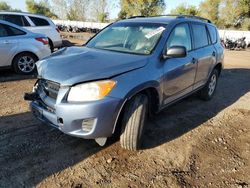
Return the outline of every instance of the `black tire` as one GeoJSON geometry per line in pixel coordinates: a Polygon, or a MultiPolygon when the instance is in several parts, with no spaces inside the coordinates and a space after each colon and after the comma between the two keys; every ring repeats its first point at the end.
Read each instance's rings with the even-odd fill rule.
{"type": "Polygon", "coordinates": [[[27,75],[32,74],[34,73],[36,69],[36,65],[35,64],[38,60],[38,58],[33,54],[28,52],[24,52],[15,56],[13,60],[13,68],[16,73],[21,74],[27,75]],[[24,60],[27,59],[27,62],[24,60]]]}
{"type": "Polygon", "coordinates": [[[218,79],[218,70],[216,69],[214,69],[209,78],[208,81],[204,87],[204,88],[201,89],[199,93],[199,97],[204,100],[208,101],[208,100],[212,99],[212,98],[214,95],[217,87],[218,79]]]}
{"type": "Polygon", "coordinates": [[[122,130],[120,138],[120,142],[121,146],[125,149],[132,150],[139,150],[141,145],[141,138],[143,134],[143,129],[148,113],[148,104],[149,104],[147,95],[142,94],[138,94],[129,101],[125,107],[125,108],[122,121],[122,130]]]}
{"type": "Polygon", "coordinates": [[[52,54],[54,51],[54,47],[53,43],[49,38],[49,47],[51,51],[52,54]]]}

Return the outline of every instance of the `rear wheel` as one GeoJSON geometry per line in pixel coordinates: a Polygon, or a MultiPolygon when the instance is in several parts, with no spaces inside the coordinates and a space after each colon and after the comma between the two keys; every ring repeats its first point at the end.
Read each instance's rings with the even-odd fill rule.
{"type": "Polygon", "coordinates": [[[54,47],[53,43],[49,38],[49,47],[51,51],[52,54],[54,51],[54,47]]]}
{"type": "Polygon", "coordinates": [[[205,86],[199,93],[200,98],[204,100],[210,100],[213,96],[215,92],[217,86],[218,76],[218,70],[216,69],[214,69],[206,85],[205,86]]]}
{"type": "Polygon", "coordinates": [[[36,65],[35,64],[38,59],[34,54],[27,52],[23,52],[25,53],[21,53],[16,56],[15,57],[13,60],[13,67],[15,72],[19,74],[32,74],[35,70],[36,65]]]}
{"type": "Polygon", "coordinates": [[[147,117],[148,107],[148,97],[143,94],[139,94],[137,95],[131,99],[125,107],[124,114],[122,121],[122,132],[120,138],[120,142],[122,147],[129,150],[136,150],[140,149],[141,143],[141,139],[143,132],[144,123],[145,123],[147,117]]]}

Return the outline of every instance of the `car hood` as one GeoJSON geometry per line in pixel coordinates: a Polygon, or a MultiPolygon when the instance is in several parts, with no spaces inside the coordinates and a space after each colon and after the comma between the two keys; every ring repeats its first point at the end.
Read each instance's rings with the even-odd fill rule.
{"type": "Polygon", "coordinates": [[[38,77],[53,81],[59,83],[63,86],[67,86],[76,84],[82,82],[93,80],[103,79],[112,77],[116,75],[136,69],[140,68],[146,65],[147,61],[147,56],[121,53],[104,50],[95,49],[86,47],[71,47],[67,48],[64,48],[54,53],[50,56],[42,60],[37,63],[38,77]]]}

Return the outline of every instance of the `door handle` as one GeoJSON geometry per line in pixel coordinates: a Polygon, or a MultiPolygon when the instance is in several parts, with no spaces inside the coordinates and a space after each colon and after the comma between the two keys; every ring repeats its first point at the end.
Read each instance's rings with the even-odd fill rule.
{"type": "Polygon", "coordinates": [[[196,58],[192,58],[192,62],[193,64],[197,63],[197,59],[196,58]]]}
{"type": "Polygon", "coordinates": [[[7,44],[11,44],[11,42],[9,41],[5,41],[2,43],[7,44]]]}
{"type": "Polygon", "coordinates": [[[215,58],[216,54],[213,50],[212,56],[214,56],[215,58]]]}

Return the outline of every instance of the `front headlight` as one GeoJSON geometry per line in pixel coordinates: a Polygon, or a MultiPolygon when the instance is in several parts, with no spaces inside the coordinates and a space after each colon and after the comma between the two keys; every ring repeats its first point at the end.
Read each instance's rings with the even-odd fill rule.
{"type": "Polygon", "coordinates": [[[102,80],[104,81],[99,81],[81,84],[74,86],[70,89],[70,91],[68,95],[67,101],[72,102],[77,102],[92,101],[99,100],[103,98],[109,94],[116,84],[116,81],[110,80],[102,80]]]}

